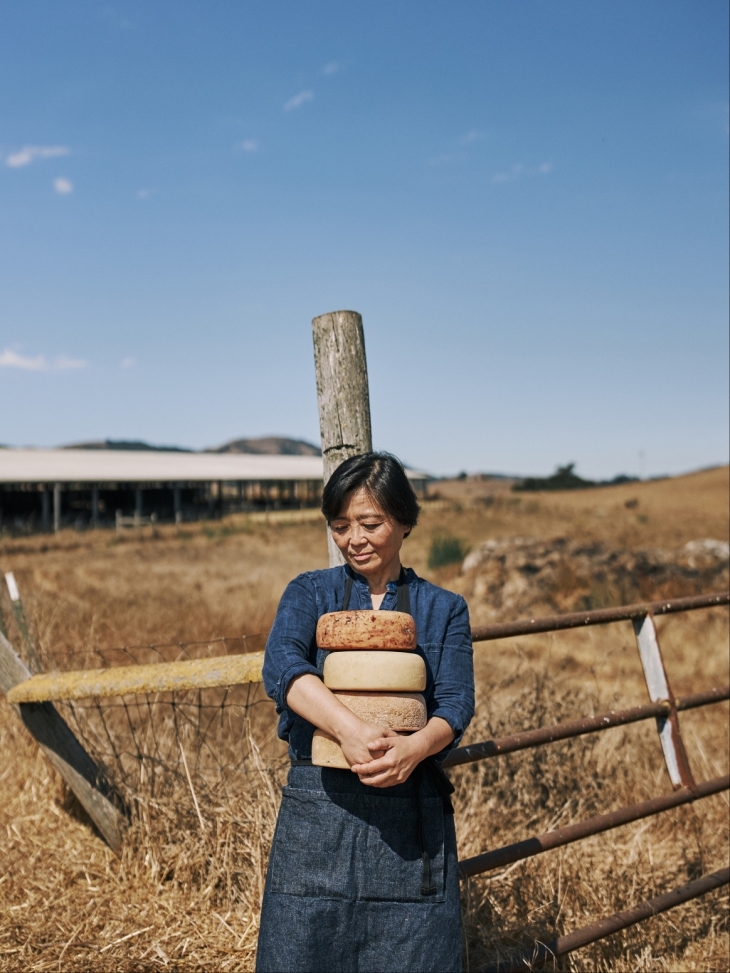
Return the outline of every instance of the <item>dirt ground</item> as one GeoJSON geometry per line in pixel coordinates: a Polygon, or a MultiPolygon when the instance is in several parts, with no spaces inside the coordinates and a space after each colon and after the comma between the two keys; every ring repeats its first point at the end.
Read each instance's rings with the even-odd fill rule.
{"type": "MultiPolygon", "coordinates": [[[[279,766],[272,758],[273,707],[262,702],[246,755],[245,787],[205,793],[196,812],[187,784],[156,801],[140,786],[137,812],[119,860],[103,845],[7,704],[0,698],[0,746],[7,757],[0,766],[0,970],[253,969],[259,902],[278,799],[279,766]]],[[[116,534],[105,530],[0,540],[0,569],[15,572],[45,669],[98,665],[116,647],[251,636],[243,646],[260,649],[285,583],[298,572],[327,566],[324,528],[316,511],[234,516],[223,521],[116,534]]],[[[726,793],[464,882],[465,960],[470,971],[533,942],[562,934],[728,864],[728,805],[726,793]]],[[[597,542],[623,549],[676,551],[695,539],[729,540],[727,467],[671,479],[566,493],[515,494],[501,481],[455,481],[435,485],[441,496],[425,502],[421,524],[404,548],[404,558],[418,573],[467,596],[475,624],[496,617],[470,595],[470,578],[457,563],[430,571],[428,561],[434,538],[457,537],[466,551],[490,539],[535,538],[597,542]]],[[[646,722],[454,770],[460,858],[670,790],[653,722],[646,722]]],[[[478,707],[467,742],[646,701],[647,696],[630,624],[475,644],[478,707]]],[[[728,968],[727,888],[671,911],[562,960],[557,968],[580,970],[723,970],[728,968]]],[[[728,683],[728,608],[658,618],[659,638],[674,691],[678,695],[728,683]]],[[[728,773],[728,703],[682,714],[682,728],[695,775],[700,781],[728,773]]],[[[2,606],[14,644],[21,644],[4,592],[2,606]]]]}

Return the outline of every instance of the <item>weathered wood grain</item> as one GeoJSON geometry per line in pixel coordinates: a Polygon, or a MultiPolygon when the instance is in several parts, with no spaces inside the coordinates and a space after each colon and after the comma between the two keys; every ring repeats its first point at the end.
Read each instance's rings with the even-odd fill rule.
{"type": "MultiPolygon", "coordinates": [[[[312,320],[317,395],[318,401],[325,485],[335,469],[348,457],[372,451],[372,440],[368,380],[362,319],[359,313],[351,311],[337,311],[316,317],[312,320]]],[[[331,567],[345,563],[327,530],[331,567]]]]}
{"type": "Polygon", "coordinates": [[[166,692],[234,685],[261,681],[264,652],[185,661],[44,674],[33,676],[16,685],[6,694],[10,703],[36,702],[46,700],[76,699],[166,692]]]}

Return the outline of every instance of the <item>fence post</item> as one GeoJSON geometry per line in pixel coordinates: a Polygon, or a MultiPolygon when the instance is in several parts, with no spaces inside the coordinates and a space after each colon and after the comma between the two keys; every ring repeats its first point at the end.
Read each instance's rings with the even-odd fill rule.
{"type": "Polygon", "coordinates": [[[648,612],[642,617],[633,619],[632,622],[649,695],[652,702],[663,700],[668,702],[670,710],[669,715],[655,718],[668,773],[674,788],[686,787],[693,788],[695,784],[680,730],[678,713],[675,700],[664,665],[652,613],[648,612]]]}
{"type": "Polygon", "coordinates": [[[33,672],[37,673],[41,672],[42,668],[35,644],[30,634],[29,628],[19,591],[13,572],[6,572],[5,577],[8,591],[16,621],[23,640],[29,665],[33,672]]]}
{"type": "MultiPolygon", "coordinates": [[[[312,320],[316,380],[323,462],[323,483],[326,484],[333,471],[348,457],[372,450],[372,440],[368,381],[363,329],[361,314],[351,311],[337,311],[316,317],[312,320]]],[[[337,566],[345,562],[327,531],[330,566],[337,566]]]]}
{"type": "MultiPolygon", "coordinates": [[[[123,816],[105,794],[99,769],[51,703],[29,703],[14,707],[27,729],[39,744],[46,756],[78,799],[114,853],[120,852],[123,816]]],[[[0,690],[6,695],[12,687],[30,678],[32,674],[14,651],[7,639],[0,632],[0,690]]]]}

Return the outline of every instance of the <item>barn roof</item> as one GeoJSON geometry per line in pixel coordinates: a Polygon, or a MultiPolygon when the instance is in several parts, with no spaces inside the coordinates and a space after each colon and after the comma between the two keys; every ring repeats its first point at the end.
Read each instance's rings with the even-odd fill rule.
{"type": "MultiPolygon", "coordinates": [[[[235,481],[321,480],[323,476],[322,458],[316,456],[282,455],[190,453],[157,451],[0,449],[0,483],[89,483],[122,482],[145,483],[235,481]]],[[[411,479],[428,479],[428,474],[406,470],[411,479]]]]}

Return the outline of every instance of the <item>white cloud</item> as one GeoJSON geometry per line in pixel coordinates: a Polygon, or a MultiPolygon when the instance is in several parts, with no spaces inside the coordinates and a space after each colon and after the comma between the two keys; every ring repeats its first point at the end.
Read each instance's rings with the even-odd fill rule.
{"type": "Polygon", "coordinates": [[[49,366],[47,362],[43,356],[38,356],[34,358],[22,355],[10,349],[7,349],[0,353],[0,367],[18,368],[22,370],[37,371],[47,371],[49,366]]]}
{"type": "Polygon", "coordinates": [[[65,146],[33,146],[27,145],[17,152],[11,154],[6,157],[6,166],[14,168],[24,167],[32,163],[35,159],[39,159],[66,156],[70,154],[70,149],[65,146]]]}
{"type": "Polygon", "coordinates": [[[337,73],[342,70],[342,65],[338,62],[333,61],[323,66],[322,71],[323,75],[332,75],[337,73]]]}
{"type": "Polygon", "coordinates": [[[125,369],[135,367],[137,363],[136,358],[129,356],[123,359],[120,363],[120,367],[125,369]]]}
{"type": "Polygon", "coordinates": [[[59,371],[76,370],[81,369],[86,367],[87,363],[85,360],[72,358],[66,355],[59,355],[54,362],[54,370],[59,371]]]}
{"type": "Polygon", "coordinates": [[[73,193],[73,184],[67,178],[59,176],[53,180],[53,185],[56,192],[61,195],[67,195],[73,193]]]}
{"type": "Polygon", "coordinates": [[[135,194],[136,198],[140,200],[145,200],[149,198],[153,194],[155,190],[148,188],[142,188],[137,190],[135,194]]]}
{"type": "Polygon", "coordinates": [[[484,138],[484,134],[480,131],[475,129],[473,129],[464,135],[460,140],[461,145],[467,145],[484,138]]]}
{"type": "Polygon", "coordinates": [[[495,184],[511,182],[523,176],[530,177],[548,174],[553,170],[554,166],[552,162],[546,162],[534,167],[527,167],[520,163],[515,163],[507,170],[502,172],[494,173],[491,178],[491,182],[495,184]]]}
{"type": "Polygon", "coordinates": [[[258,139],[246,139],[240,143],[240,149],[248,153],[254,153],[258,151],[260,146],[258,139]]]}
{"type": "Polygon", "coordinates": [[[66,355],[58,355],[51,366],[44,355],[33,357],[23,355],[11,349],[6,349],[0,353],[0,367],[15,368],[28,371],[41,371],[39,372],[77,370],[86,367],[87,363],[85,360],[72,358],[66,355]]]}
{"type": "Polygon", "coordinates": [[[314,92],[311,90],[303,90],[289,100],[284,105],[284,110],[289,111],[300,108],[303,104],[314,99],[314,92]]]}

